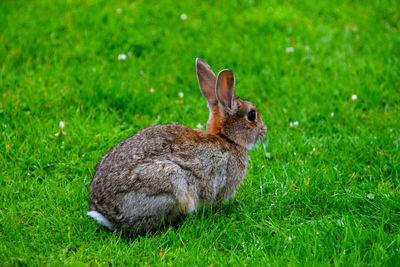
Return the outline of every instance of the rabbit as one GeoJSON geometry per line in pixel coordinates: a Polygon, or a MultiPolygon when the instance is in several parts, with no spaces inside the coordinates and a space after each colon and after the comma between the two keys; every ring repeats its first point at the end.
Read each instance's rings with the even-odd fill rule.
{"type": "Polygon", "coordinates": [[[205,132],[179,124],[156,125],[142,130],[113,147],[97,164],[90,186],[89,215],[100,224],[113,231],[145,231],[156,229],[162,221],[171,223],[190,214],[202,205],[212,205],[217,207],[235,195],[236,190],[245,177],[248,160],[248,150],[265,138],[267,129],[256,107],[250,102],[234,96],[235,80],[233,72],[227,69],[220,71],[216,77],[210,66],[198,57],[196,63],[197,78],[202,93],[206,99],[210,113],[205,132]]]}

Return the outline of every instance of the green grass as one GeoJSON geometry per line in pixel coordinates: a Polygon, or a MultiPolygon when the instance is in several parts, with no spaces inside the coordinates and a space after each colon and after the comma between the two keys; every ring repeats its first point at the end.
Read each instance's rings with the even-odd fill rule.
{"type": "Polygon", "coordinates": [[[0,1],[0,265],[56,265],[68,263],[95,265],[132,265],[136,264],[188,266],[259,265],[281,265],[394,266],[400,263],[400,7],[399,1],[216,1],[121,1],[6,1],[0,1]],[[85,215],[88,205],[88,187],[96,164],[111,147],[141,129],[156,124],[178,122],[194,127],[207,121],[208,111],[197,84],[195,69],[195,57],[204,58],[216,70],[231,68],[237,77],[236,94],[257,104],[269,129],[266,140],[250,153],[250,165],[246,179],[231,202],[216,211],[195,214],[176,226],[164,228],[133,239],[106,231],[85,215]],[[65,121],[66,136],[55,137],[60,121],[65,121]],[[118,61],[118,54],[128,54],[126,61],[118,61]],[[285,53],[287,47],[294,47],[294,53],[285,53]],[[292,128],[288,125],[298,120],[299,126],[292,128]],[[350,99],[353,93],[359,97],[355,102],[350,99]],[[186,21],[180,18],[182,13],[188,14],[186,21]]]}

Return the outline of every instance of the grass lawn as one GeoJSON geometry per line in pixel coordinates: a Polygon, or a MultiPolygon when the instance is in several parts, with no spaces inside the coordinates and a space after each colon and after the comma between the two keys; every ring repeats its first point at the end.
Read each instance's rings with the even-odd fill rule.
{"type": "Polygon", "coordinates": [[[399,266],[400,259],[400,1],[209,1],[52,1],[2,0],[0,7],[0,265],[57,265],[65,263],[95,265],[172,265],[177,266],[276,265],[399,266]],[[178,122],[194,128],[204,126],[208,116],[207,104],[198,87],[195,71],[195,57],[204,58],[217,71],[228,67],[236,73],[236,94],[253,102],[259,109],[268,128],[266,140],[251,151],[248,173],[235,198],[218,210],[197,213],[175,226],[165,226],[153,233],[134,238],[106,231],[85,215],[88,207],[88,188],[96,164],[111,147],[143,128],[156,124],[178,122]],[[64,120],[66,135],[55,136],[64,120]],[[125,60],[118,60],[119,55],[125,55],[125,60]]]}

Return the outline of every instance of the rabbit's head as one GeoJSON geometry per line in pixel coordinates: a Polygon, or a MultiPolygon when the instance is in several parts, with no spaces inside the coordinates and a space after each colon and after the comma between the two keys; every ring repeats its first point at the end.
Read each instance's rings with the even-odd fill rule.
{"type": "Polygon", "coordinates": [[[265,137],[267,129],[256,107],[251,103],[238,97],[234,97],[235,79],[233,72],[227,69],[220,71],[217,77],[207,63],[198,57],[196,60],[196,68],[197,76],[200,88],[203,94],[207,100],[210,113],[207,125],[207,132],[214,134],[220,135],[248,149],[249,149],[255,144],[262,141],[265,137]]]}

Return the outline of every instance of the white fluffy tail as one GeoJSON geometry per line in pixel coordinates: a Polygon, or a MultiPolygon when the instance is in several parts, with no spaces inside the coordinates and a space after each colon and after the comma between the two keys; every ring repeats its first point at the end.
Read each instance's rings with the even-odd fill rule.
{"type": "Polygon", "coordinates": [[[114,231],[115,229],[114,227],[109,220],[105,218],[102,214],[96,211],[89,211],[88,210],[87,215],[91,217],[98,222],[98,224],[102,225],[108,228],[109,230],[114,231]]]}

